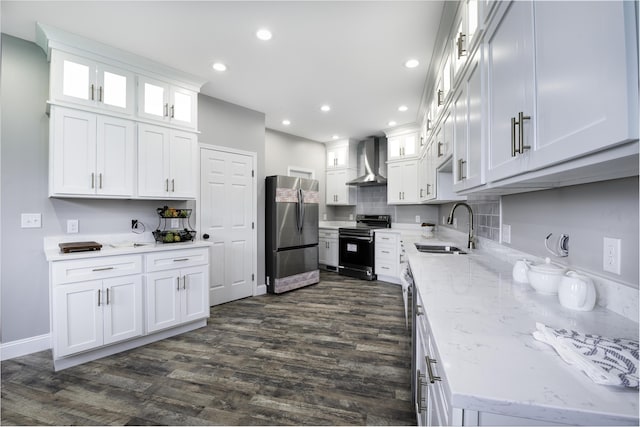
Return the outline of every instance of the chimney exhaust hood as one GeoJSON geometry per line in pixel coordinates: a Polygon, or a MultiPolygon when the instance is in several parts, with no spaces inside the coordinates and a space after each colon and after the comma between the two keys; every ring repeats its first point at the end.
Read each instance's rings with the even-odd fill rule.
{"type": "Polygon", "coordinates": [[[364,157],[363,161],[365,174],[346,183],[346,185],[355,186],[378,186],[387,184],[387,178],[379,174],[379,137],[371,137],[364,140],[364,157]]]}

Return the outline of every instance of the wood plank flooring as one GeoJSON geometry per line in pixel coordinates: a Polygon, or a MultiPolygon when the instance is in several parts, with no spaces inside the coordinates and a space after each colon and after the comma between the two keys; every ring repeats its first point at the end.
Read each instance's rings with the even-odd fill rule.
{"type": "Polygon", "coordinates": [[[320,284],[279,295],[264,295],[212,307],[207,327],[152,344],[54,373],[49,350],[3,362],[1,368],[1,424],[10,425],[415,425],[410,399],[410,332],[406,330],[400,286],[380,282],[365,282],[322,271],[320,284]]]}

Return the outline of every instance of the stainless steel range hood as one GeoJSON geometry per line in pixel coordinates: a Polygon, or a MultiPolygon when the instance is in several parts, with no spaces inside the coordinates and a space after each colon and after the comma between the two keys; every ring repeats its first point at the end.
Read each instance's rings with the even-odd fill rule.
{"type": "Polygon", "coordinates": [[[370,137],[363,141],[364,145],[364,156],[363,160],[364,168],[364,175],[358,177],[353,180],[346,183],[346,185],[357,186],[366,186],[387,185],[387,178],[379,174],[379,137],[370,137]]]}

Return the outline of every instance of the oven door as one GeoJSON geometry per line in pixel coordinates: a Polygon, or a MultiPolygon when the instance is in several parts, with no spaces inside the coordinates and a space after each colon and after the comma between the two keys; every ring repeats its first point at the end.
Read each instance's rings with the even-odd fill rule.
{"type": "Polygon", "coordinates": [[[349,236],[339,235],[339,264],[340,268],[346,268],[363,271],[373,271],[374,251],[374,243],[373,236],[349,236]]]}

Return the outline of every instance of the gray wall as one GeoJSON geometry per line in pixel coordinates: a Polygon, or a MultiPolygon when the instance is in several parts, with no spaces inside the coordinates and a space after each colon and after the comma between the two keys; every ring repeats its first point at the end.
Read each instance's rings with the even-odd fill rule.
{"type": "Polygon", "coordinates": [[[2,58],[0,74],[1,140],[0,165],[1,204],[0,209],[2,238],[1,242],[0,301],[0,341],[4,343],[49,333],[49,301],[48,268],[43,251],[43,238],[47,236],[65,234],[67,219],[78,219],[80,234],[121,233],[130,232],[130,219],[140,219],[148,229],[155,229],[158,223],[154,208],[167,204],[178,207],[186,206],[185,202],[116,200],[48,199],[48,131],[49,119],[45,114],[48,95],[48,65],[44,52],[33,43],[2,34],[2,58]],[[42,213],[42,229],[20,229],[20,213],[42,213]]]}
{"type": "Polygon", "coordinates": [[[511,244],[507,245],[531,254],[542,256],[550,256],[544,246],[544,239],[549,233],[553,233],[552,242],[562,233],[569,234],[569,256],[565,261],[570,265],[628,284],[637,288],[639,279],[639,214],[638,177],[621,179],[521,194],[502,196],[502,212],[503,224],[511,224],[511,244]],[[603,237],[617,238],[622,239],[621,276],[603,271],[603,237]]]}
{"type": "Polygon", "coordinates": [[[265,257],[264,253],[265,243],[265,225],[264,221],[265,199],[265,117],[262,113],[200,94],[198,98],[198,127],[201,132],[199,139],[200,143],[229,147],[241,150],[257,153],[256,177],[257,183],[257,238],[258,258],[257,285],[265,284],[265,257]]]}
{"type": "Polygon", "coordinates": [[[326,148],[324,144],[319,142],[288,134],[273,130],[267,129],[265,136],[265,172],[266,176],[275,175],[287,175],[288,167],[293,166],[315,171],[315,179],[319,181],[320,202],[319,213],[321,220],[326,210],[325,199],[326,193],[326,164],[325,160],[326,156],[326,148]]]}
{"type": "MultiPolygon", "coordinates": [[[[473,209],[474,231],[475,236],[483,237],[498,242],[500,239],[500,196],[487,196],[471,195],[466,202],[473,209]]],[[[457,231],[468,232],[469,217],[467,209],[461,206],[454,212],[454,217],[457,221],[457,231]]],[[[449,225],[445,222],[455,203],[448,203],[439,206],[439,210],[438,223],[442,226],[454,229],[453,225],[449,225]]]]}

